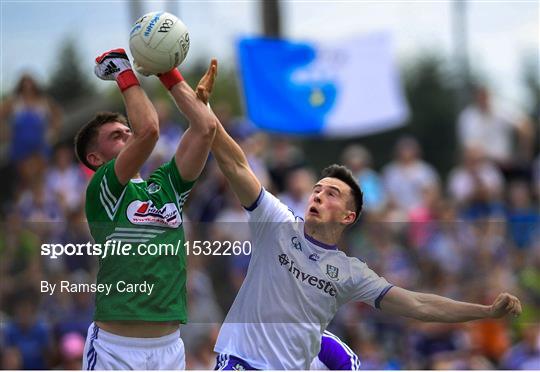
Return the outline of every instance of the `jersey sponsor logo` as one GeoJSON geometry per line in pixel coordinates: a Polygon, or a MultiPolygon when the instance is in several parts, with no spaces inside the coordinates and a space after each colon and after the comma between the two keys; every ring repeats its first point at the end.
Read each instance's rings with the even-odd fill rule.
{"type": "Polygon", "coordinates": [[[339,269],[336,267],[329,264],[327,264],[326,267],[326,273],[329,278],[333,280],[338,281],[339,280],[338,276],[339,272],[339,269]]]}
{"type": "Polygon", "coordinates": [[[292,247],[297,250],[302,251],[302,246],[298,238],[299,237],[293,236],[291,239],[292,247]]]}
{"type": "Polygon", "coordinates": [[[155,183],[151,183],[146,189],[149,194],[153,194],[156,193],[161,190],[161,186],[160,185],[155,183]]]}
{"type": "Polygon", "coordinates": [[[322,279],[308,273],[303,272],[297,267],[295,265],[294,261],[287,256],[284,252],[283,254],[278,255],[278,260],[281,266],[284,266],[288,271],[294,277],[299,281],[303,283],[307,284],[333,297],[337,296],[337,290],[335,286],[332,282],[322,279]]]}
{"type": "Polygon", "coordinates": [[[176,228],[180,226],[182,222],[180,213],[174,203],[166,203],[160,208],[156,207],[151,200],[146,201],[134,200],[129,205],[127,209],[127,217],[131,223],[138,225],[164,226],[165,227],[176,228]]]}

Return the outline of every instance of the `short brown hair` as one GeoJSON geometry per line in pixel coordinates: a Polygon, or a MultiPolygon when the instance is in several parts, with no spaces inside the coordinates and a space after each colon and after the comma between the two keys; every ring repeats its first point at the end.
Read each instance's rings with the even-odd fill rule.
{"type": "Polygon", "coordinates": [[[321,174],[323,178],[329,177],[338,179],[342,181],[348,185],[351,189],[356,215],[355,221],[357,221],[360,214],[362,210],[363,204],[363,194],[358,183],[350,170],[346,167],[342,165],[334,164],[327,167],[323,170],[321,174]]]}
{"type": "Polygon", "coordinates": [[[76,155],[79,161],[89,168],[95,171],[97,168],[91,165],[86,159],[89,147],[95,144],[99,132],[99,128],[108,123],[118,122],[128,126],[128,122],[125,116],[119,113],[109,112],[98,112],[95,117],[83,126],[77,133],[74,140],[75,150],[76,155]]]}

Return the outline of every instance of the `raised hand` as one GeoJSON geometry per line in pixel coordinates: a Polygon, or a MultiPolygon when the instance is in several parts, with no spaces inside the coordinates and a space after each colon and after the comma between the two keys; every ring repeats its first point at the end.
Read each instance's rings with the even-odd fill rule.
{"type": "Polygon", "coordinates": [[[211,95],[214,86],[215,78],[217,75],[217,59],[211,59],[210,65],[207,71],[203,76],[199,82],[197,86],[196,93],[198,98],[206,104],[207,104],[211,95]]]}
{"type": "Polygon", "coordinates": [[[117,48],[104,53],[94,59],[96,63],[94,71],[97,77],[103,80],[116,80],[118,76],[124,72],[132,69],[129,59],[124,49],[120,48],[117,48]]]}

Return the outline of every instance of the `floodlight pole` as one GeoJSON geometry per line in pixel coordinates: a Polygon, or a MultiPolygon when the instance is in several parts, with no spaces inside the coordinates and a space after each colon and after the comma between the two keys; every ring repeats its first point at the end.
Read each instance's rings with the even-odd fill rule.
{"type": "Polygon", "coordinates": [[[471,77],[469,57],[468,38],[467,15],[467,0],[454,0],[452,4],[453,6],[452,12],[453,16],[453,33],[454,53],[457,67],[460,79],[460,105],[465,105],[468,101],[470,97],[471,77]]]}
{"type": "Polygon", "coordinates": [[[260,0],[260,5],[262,22],[263,26],[263,33],[265,36],[279,38],[282,36],[281,23],[280,4],[280,0],[260,0]]]}
{"type": "Polygon", "coordinates": [[[131,27],[136,20],[144,14],[144,12],[143,8],[144,2],[141,0],[133,0],[135,1],[130,1],[128,2],[129,10],[129,23],[128,27],[131,27]]]}

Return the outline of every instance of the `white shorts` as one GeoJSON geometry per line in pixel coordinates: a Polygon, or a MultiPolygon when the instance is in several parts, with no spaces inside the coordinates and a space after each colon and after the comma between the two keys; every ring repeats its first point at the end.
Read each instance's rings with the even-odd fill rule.
{"type": "Polygon", "coordinates": [[[180,331],[158,338],[138,338],[118,336],[105,331],[92,323],[89,328],[84,350],[82,370],[185,370],[185,355],[184,344],[180,337],[180,331]]]}

